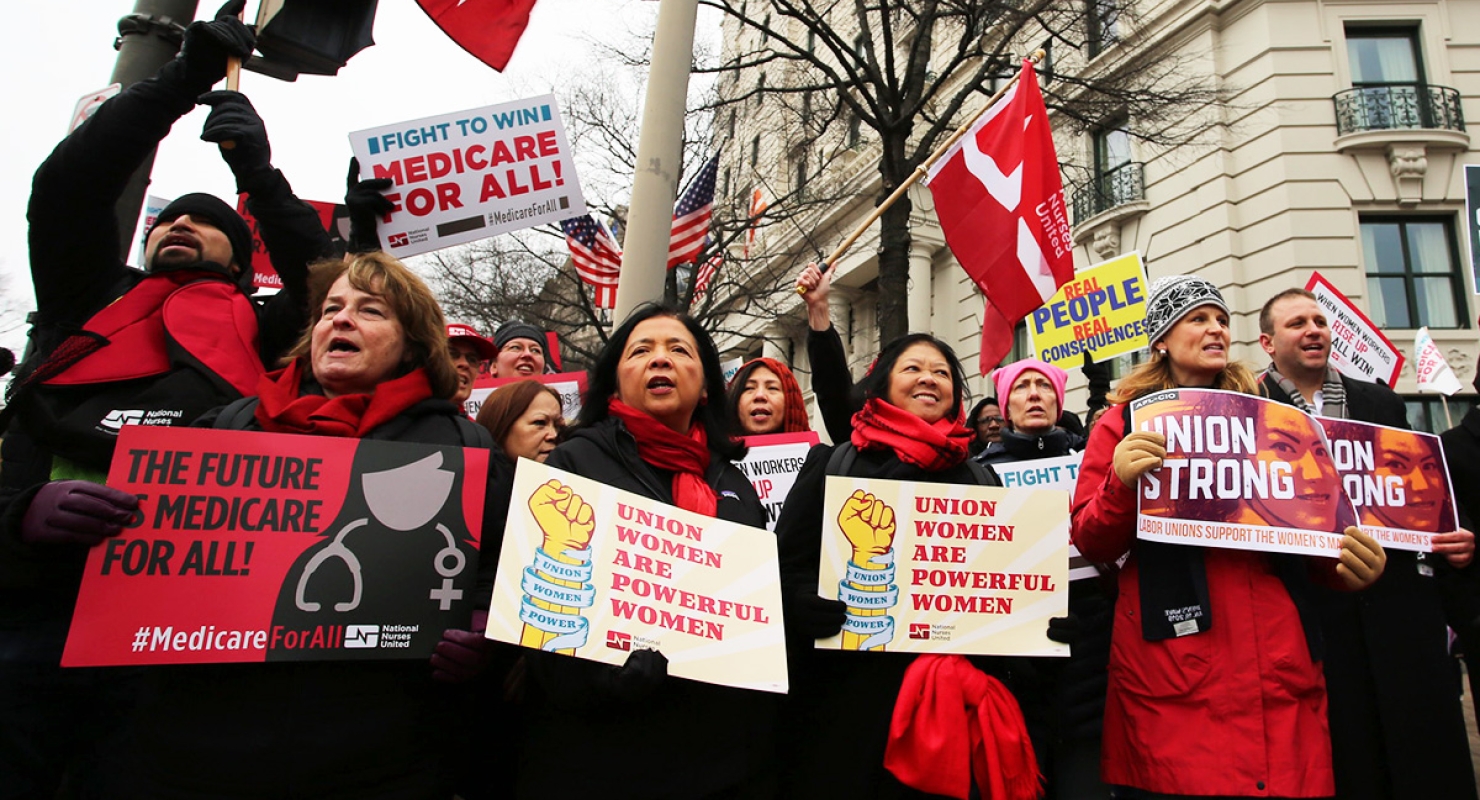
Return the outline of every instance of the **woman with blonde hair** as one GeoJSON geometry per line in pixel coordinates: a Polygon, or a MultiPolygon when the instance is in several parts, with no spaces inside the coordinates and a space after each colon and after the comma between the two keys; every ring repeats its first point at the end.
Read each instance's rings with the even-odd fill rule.
{"type": "Polygon", "coordinates": [[[1107,564],[1123,559],[1112,639],[1101,765],[1105,782],[1128,788],[1128,797],[1330,797],[1334,790],[1320,634],[1308,596],[1311,580],[1354,591],[1379,578],[1386,560],[1380,545],[1353,526],[1345,530],[1339,559],[1165,544],[1137,539],[1137,486],[1142,475],[1160,468],[1166,455],[1164,436],[1150,431],[1130,431],[1127,403],[1150,392],[1178,388],[1203,388],[1257,394],[1254,374],[1229,358],[1229,310],[1216,286],[1200,277],[1178,276],[1159,279],[1150,289],[1146,325],[1153,358],[1123,380],[1089,440],[1072,507],[1072,541],[1088,559],[1107,564]]]}

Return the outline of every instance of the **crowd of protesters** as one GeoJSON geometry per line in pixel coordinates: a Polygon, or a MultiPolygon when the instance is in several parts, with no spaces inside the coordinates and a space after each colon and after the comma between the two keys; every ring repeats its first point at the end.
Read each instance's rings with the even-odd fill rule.
{"type": "MultiPolygon", "coordinates": [[[[1356,525],[1344,529],[1337,558],[1183,546],[1137,539],[1137,482],[1167,459],[1165,436],[1130,428],[1129,401],[1170,388],[1210,388],[1268,397],[1311,414],[1408,427],[1403,402],[1386,386],[1350,380],[1331,367],[1330,326],[1310,293],[1281,291],[1260,311],[1260,344],[1272,362],[1258,374],[1230,358],[1230,309],[1214,284],[1194,276],[1161,277],[1146,293],[1150,358],[1122,380],[1085,428],[1067,407],[1066,372],[1034,358],[1003,365],[991,375],[991,395],[971,404],[965,372],[951,345],[921,331],[887,342],[856,379],[828,307],[832,272],[808,264],[801,272],[815,418],[791,366],[771,357],[748,360],[727,383],[712,336],[683,312],[648,304],[621,321],[591,366],[578,417],[566,422],[559,393],[539,380],[559,357],[545,331],[515,319],[488,337],[446,318],[422,279],[378,248],[374,231],[387,181],[349,179],[350,252],[335,255],[317,217],[272,165],[265,125],[242,94],[210,90],[254,44],[233,0],[213,19],[188,26],[180,55],[151,79],[127,88],[63,141],[37,172],[29,211],[31,263],[38,307],[30,352],[6,399],[0,492],[0,800],[15,798],[911,798],[1476,798],[1450,632],[1480,653],[1480,603],[1469,530],[1435,536],[1432,553],[1388,552],[1356,525]],[[123,410],[194,427],[454,446],[491,451],[479,548],[464,544],[479,576],[467,624],[444,631],[429,661],[334,661],[116,668],[59,667],[88,550],[122,533],[140,501],[105,483],[123,410]],[[748,437],[812,432],[814,417],[832,443],[812,448],[775,523],[790,686],[785,696],[672,678],[663,652],[636,647],[619,667],[484,638],[497,558],[520,460],[542,463],[694,513],[764,529],[768,512],[738,466],[748,437]],[[1044,636],[1069,647],[1067,659],[835,652],[813,644],[837,636],[868,649],[859,609],[817,590],[827,476],[994,487],[1011,464],[1080,455],[1071,539],[1096,572],[1069,584],[1067,616],[1051,620],[1044,636]],[[133,169],[197,102],[211,106],[201,139],[220,144],[284,287],[269,300],[253,299],[250,231],[221,199],[192,193],[168,205],[148,232],[144,272],[118,261],[114,203],[133,169]],[[464,410],[481,372],[506,380],[469,420],[464,410]]],[[[1478,513],[1480,410],[1442,437],[1465,524],[1478,513]]],[[[877,498],[857,491],[847,535],[858,570],[893,569],[877,555],[877,498]]],[[[364,559],[432,563],[419,550],[444,545],[369,527],[358,532],[364,559]]],[[[546,507],[568,523],[555,555],[577,548],[584,501],[571,494],[546,507]]],[[[300,620],[307,627],[337,614],[316,606],[300,620]]]]}

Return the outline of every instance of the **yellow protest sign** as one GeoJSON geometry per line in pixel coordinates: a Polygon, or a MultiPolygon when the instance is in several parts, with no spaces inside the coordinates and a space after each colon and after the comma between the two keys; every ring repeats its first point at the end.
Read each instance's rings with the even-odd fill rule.
{"type": "Polygon", "coordinates": [[[1082,366],[1084,353],[1089,353],[1096,362],[1148,347],[1144,326],[1146,297],[1144,268],[1139,253],[1132,252],[1079,272],[1042,306],[1028,317],[1028,330],[1034,357],[1062,368],[1082,366]]]}

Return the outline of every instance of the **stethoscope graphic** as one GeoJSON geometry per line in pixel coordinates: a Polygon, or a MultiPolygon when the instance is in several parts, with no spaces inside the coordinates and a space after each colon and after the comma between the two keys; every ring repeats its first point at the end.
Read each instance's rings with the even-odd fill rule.
{"type": "MultiPolygon", "coordinates": [[[[443,458],[442,453],[435,453],[425,458],[398,468],[362,475],[362,490],[374,519],[392,530],[404,532],[424,527],[443,508],[456,477],[452,471],[441,469],[443,458]]],[[[323,604],[306,599],[306,590],[309,582],[320,567],[332,560],[341,561],[351,576],[354,585],[350,599],[334,603],[334,611],[347,612],[359,607],[363,594],[363,577],[360,561],[344,541],[350,533],[368,524],[369,517],[353,520],[341,527],[329,544],[310,559],[296,584],[295,605],[304,612],[318,612],[323,604]]],[[[434,568],[442,580],[442,587],[429,591],[429,599],[438,601],[440,610],[450,610],[452,602],[461,599],[463,591],[453,587],[453,581],[466,567],[466,557],[458,547],[452,532],[444,524],[436,523],[436,530],[444,536],[446,546],[433,557],[434,568]]]]}

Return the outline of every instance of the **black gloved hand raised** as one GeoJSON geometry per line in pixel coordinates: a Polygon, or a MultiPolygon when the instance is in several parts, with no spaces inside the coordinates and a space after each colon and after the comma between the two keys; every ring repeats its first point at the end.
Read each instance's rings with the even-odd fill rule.
{"type": "Polygon", "coordinates": [[[798,633],[808,638],[817,639],[827,638],[839,634],[846,619],[846,605],[840,600],[824,598],[808,587],[802,587],[791,597],[792,601],[784,610],[786,622],[798,633]]]}
{"type": "Polygon", "coordinates": [[[254,180],[271,171],[271,150],[264,123],[246,96],[236,91],[218,90],[201,95],[197,102],[211,107],[200,137],[203,141],[218,143],[221,155],[236,176],[238,192],[250,192],[254,180]]]}
{"type": "Polygon", "coordinates": [[[640,649],[631,651],[623,667],[608,667],[609,686],[613,694],[623,701],[637,701],[649,696],[667,677],[667,659],[659,651],[650,649],[640,649]]]}
{"type": "Polygon", "coordinates": [[[1067,616],[1050,618],[1046,635],[1051,640],[1063,644],[1074,645],[1080,638],[1082,634],[1080,621],[1077,615],[1071,612],[1067,616]]]}
{"type": "Polygon", "coordinates": [[[350,161],[345,202],[350,219],[349,252],[354,253],[374,252],[381,249],[378,233],[378,224],[381,218],[391,213],[396,206],[382,193],[394,185],[390,178],[376,178],[360,180],[358,159],[352,157],[350,161]]]}
{"type": "Polygon", "coordinates": [[[32,499],[23,517],[20,536],[23,541],[34,544],[81,545],[90,547],[119,534],[138,508],[138,499],[133,495],[114,488],[84,480],[63,480],[46,483],[32,499]]]}
{"type": "Polygon", "coordinates": [[[195,95],[203,93],[226,76],[228,57],[249,58],[255,46],[255,34],[238,18],[245,6],[245,0],[229,0],[218,11],[212,21],[195,21],[186,28],[183,44],[179,57],[184,69],[183,78],[195,95]]]}

